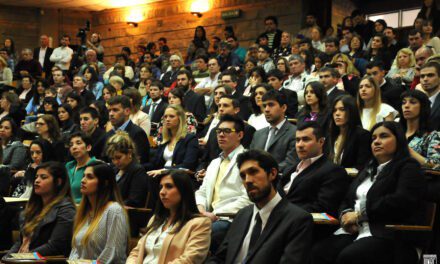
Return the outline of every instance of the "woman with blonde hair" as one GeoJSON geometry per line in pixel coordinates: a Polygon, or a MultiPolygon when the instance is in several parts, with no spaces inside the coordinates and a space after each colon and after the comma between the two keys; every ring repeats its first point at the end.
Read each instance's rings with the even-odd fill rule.
{"type": "Polygon", "coordinates": [[[381,94],[380,88],[376,81],[371,77],[364,77],[361,81],[359,85],[359,91],[357,95],[357,104],[361,119],[362,125],[364,129],[369,130],[377,123],[385,121],[393,121],[398,113],[394,108],[387,104],[382,103],[381,94]]]}
{"type": "Polygon", "coordinates": [[[340,81],[337,86],[341,89],[346,91],[354,97],[356,96],[360,79],[359,77],[360,75],[359,71],[357,70],[349,56],[342,53],[337,53],[332,59],[331,63],[338,67],[336,68],[341,76],[340,81]]]}
{"type": "Polygon", "coordinates": [[[197,164],[199,149],[198,139],[195,134],[189,133],[187,131],[187,124],[185,112],[181,106],[172,104],[167,106],[163,117],[164,123],[162,134],[163,135],[163,139],[157,150],[155,157],[153,161],[145,165],[148,175],[155,177],[163,173],[164,169],[177,168],[182,169],[195,170],[197,164]]]}
{"type": "Polygon", "coordinates": [[[109,165],[97,161],[88,165],[85,171],[81,186],[82,199],[75,217],[72,241],[72,250],[69,259],[72,260],[83,259],[96,260],[100,263],[125,263],[129,236],[129,225],[128,217],[124,208],[123,202],[117,186],[113,170],[109,165]]]}
{"type": "Polygon", "coordinates": [[[398,83],[410,84],[413,80],[416,71],[415,67],[416,65],[415,56],[413,52],[410,48],[404,48],[399,50],[396,56],[392,66],[386,77],[393,79],[398,83]]]}

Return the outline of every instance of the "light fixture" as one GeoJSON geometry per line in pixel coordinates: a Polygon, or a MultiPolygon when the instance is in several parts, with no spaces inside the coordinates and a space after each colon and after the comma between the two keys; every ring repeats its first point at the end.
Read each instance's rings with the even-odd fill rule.
{"type": "Polygon", "coordinates": [[[199,18],[203,16],[204,15],[200,12],[191,12],[192,15],[198,17],[199,18]]]}
{"type": "Polygon", "coordinates": [[[138,23],[134,22],[127,22],[128,25],[132,27],[138,27],[138,23]]]}
{"type": "Polygon", "coordinates": [[[210,7],[210,1],[208,0],[194,0],[191,5],[190,10],[191,14],[199,18],[203,16],[202,12],[203,13],[209,11],[210,7]]]}

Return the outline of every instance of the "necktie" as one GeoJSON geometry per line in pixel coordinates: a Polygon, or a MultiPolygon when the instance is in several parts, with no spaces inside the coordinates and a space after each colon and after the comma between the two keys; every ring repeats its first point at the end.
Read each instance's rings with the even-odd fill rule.
{"type": "Polygon", "coordinates": [[[155,109],[156,109],[157,103],[155,103],[153,102],[151,106],[149,115],[150,117],[151,118],[154,113],[155,109]]]}
{"type": "Polygon", "coordinates": [[[250,240],[249,244],[248,253],[251,252],[256,243],[257,242],[262,230],[262,222],[259,213],[257,213],[255,217],[255,224],[252,231],[250,240]]]}
{"type": "Polygon", "coordinates": [[[268,151],[268,149],[272,142],[274,141],[275,135],[277,128],[275,127],[271,127],[269,131],[268,140],[267,138],[266,144],[264,150],[267,151],[268,151]]]}

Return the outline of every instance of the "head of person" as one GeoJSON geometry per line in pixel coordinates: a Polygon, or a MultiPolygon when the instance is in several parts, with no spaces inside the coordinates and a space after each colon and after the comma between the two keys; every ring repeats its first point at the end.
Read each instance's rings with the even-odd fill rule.
{"type": "Polygon", "coordinates": [[[99,44],[101,41],[100,34],[96,33],[92,33],[91,38],[91,42],[97,44],[99,44]]]}
{"type": "Polygon", "coordinates": [[[349,27],[343,27],[342,30],[342,35],[346,42],[346,43],[350,43],[354,33],[353,30],[353,28],[349,27]]]}
{"type": "Polygon", "coordinates": [[[223,72],[222,72],[220,76],[219,77],[220,80],[223,85],[228,85],[231,89],[232,87],[233,92],[235,91],[238,84],[238,77],[236,73],[235,73],[231,70],[227,70],[223,72]]]}
{"type": "Polygon", "coordinates": [[[325,64],[329,62],[328,59],[328,57],[323,53],[321,53],[314,57],[314,61],[315,71],[318,72],[325,64]]]}
{"type": "Polygon", "coordinates": [[[185,93],[183,89],[179,88],[174,88],[176,89],[171,90],[168,95],[168,103],[171,105],[178,105],[183,106],[184,101],[184,95],[185,93]]]}
{"type": "Polygon", "coordinates": [[[50,87],[49,86],[48,82],[44,79],[37,79],[35,87],[36,89],[36,93],[34,93],[34,98],[37,94],[40,98],[41,95],[44,96],[45,92],[46,89],[50,87]]]}
{"type": "Polygon", "coordinates": [[[244,70],[247,75],[248,75],[253,68],[258,66],[258,61],[253,57],[248,57],[245,62],[244,66],[244,70]]]}
{"type": "Polygon", "coordinates": [[[86,51],[85,56],[86,54],[86,59],[87,63],[92,63],[97,62],[97,55],[95,50],[91,49],[90,49],[86,51]]]}
{"type": "Polygon", "coordinates": [[[217,139],[218,144],[221,150],[227,155],[237,148],[239,146],[244,134],[244,122],[238,116],[226,114],[221,117],[218,125],[216,129],[217,139]]]}
{"type": "Polygon", "coordinates": [[[382,50],[386,48],[388,44],[388,40],[386,36],[384,34],[380,33],[375,33],[372,38],[371,43],[371,49],[374,50],[382,50]]]}
{"type": "Polygon", "coordinates": [[[267,92],[263,96],[262,100],[263,102],[264,112],[266,120],[271,126],[275,126],[281,122],[285,117],[285,113],[287,109],[287,100],[284,94],[278,91],[272,90],[267,92]]]}
{"type": "Polygon", "coordinates": [[[349,46],[351,51],[361,51],[363,47],[364,43],[362,37],[360,35],[356,34],[354,34],[350,42],[349,46]]]}
{"type": "Polygon", "coordinates": [[[329,55],[337,53],[339,50],[339,42],[337,38],[333,37],[328,37],[330,38],[326,38],[325,43],[325,53],[329,55]]]}
{"type": "Polygon", "coordinates": [[[420,69],[420,68],[427,60],[430,57],[434,54],[431,48],[426,47],[422,47],[416,50],[415,54],[416,67],[419,71],[420,69]]]}
{"type": "Polygon", "coordinates": [[[131,111],[131,105],[130,100],[127,96],[123,95],[118,95],[113,97],[107,102],[108,106],[109,115],[109,119],[113,127],[118,128],[128,121],[131,111]]]}
{"type": "Polygon", "coordinates": [[[408,35],[408,40],[409,46],[412,50],[416,50],[423,46],[423,39],[422,34],[419,30],[413,29],[415,30],[411,30],[408,35]]]}
{"type": "Polygon", "coordinates": [[[286,76],[290,74],[290,66],[288,60],[284,57],[279,57],[276,61],[276,66],[278,70],[279,70],[286,76]]]}
{"type": "Polygon", "coordinates": [[[421,68],[420,73],[420,82],[424,91],[427,92],[428,96],[432,96],[433,95],[440,90],[440,64],[436,62],[432,61],[433,62],[428,62],[424,64],[421,68]]]}
{"type": "MultiPolygon", "coordinates": [[[[102,219],[102,216],[107,207],[109,202],[114,202],[118,203],[122,206],[124,205],[123,200],[117,185],[115,172],[111,166],[101,161],[93,161],[87,165],[81,183],[81,193],[83,197],[77,211],[74,222],[73,235],[72,239],[75,239],[82,228],[90,219],[90,214],[94,215],[90,222],[88,227],[81,241],[81,245],[88,245],[90,244],[99,223],[102,219]],[[95,201],[96,205],[92,206],[92,201],[95,201]]],[[[124,217],[128,220],[127,215],[124,217]]]]}
{"type": "Polygon", "coordinates": [[[228,36],[226,40],[231,46],[234,49],[238,47],[239,45],[239,43],[237,37],[233,36],[228,36]]]}
{"type": "Polygon", "coordinates": [[[339,81],[340,75],[337,69],[336,69],[332,67],[324,67],[319,70],[319,80],[324,86],[326,91],[336,86],[339,81]]]}
{"type": "Polygon", "coordinates": [[[0,139],[2,144],[5,145],[16,140],[18,140],[19,128],[15,122],[11,117],[6,116],[0,120],[0,139]]]}
{"type": "Polygon", "coordinates": [[[346,74],[359,76],[360,74],[359,72],[354,65],[351,59],[347,55],[342,53],[337,53],[332,59],[331,64],[335,64],[337,65],[337,69],[339,73],[341,76],[346,74]]]}
{"type": "Polygon", "coordinates": [[[84,73],[84,77],[88,83],[89,84],[95,83],[99,81],[99,77],[97,72],[93,66],[89,66],[85,69],[84,73]]]}
{"type": "Polygon", "coordinates": [[[187,126],[186,115],[184,109],[179,105],[169,104],[165,110],[163,117],[164,124],[163,125],[163,142],[170,142],[174,138],[178,140],[184,138],[187,133],[187,126]]]}
{"type": "Polygon", "coordinates": [[[171,67],[175,70],[179,68],[183,65],[183,61],[181,57],[178,55],[175,54],[171,56],[169,62],[170,60],[171,67]]]}
{"type": "Polygon", "coordinates": [[[405,68],[415,67],[416,63],[414,53],[411,49],[407,48],[402,48],[404,49],[399,50],[396,56],[394,63],[400,70],[400,68],[407,69],[405,68]]]}
{"type": "Polygon", "coordinates": [[[168,173],[160,176],[159,181],[159,199],[156,206],[154,214],[154,220],[151,225],[147,228],[146,233],[159,229],[163,223],[165,223],[170,217],[174,217],[172,223],[176,225],[172,232],[177,234],[185,224],[190,220],[199,215],[199,211],[196,204],[195,197],[190,177],[184,172],[180,170],[172,170],[168,173]]]}
{"type": "Polygon", "coordinates": [[[88,106],[83,108],[80,111],[80,128],[82,132],[89,136],[93,134],[93,133],[99,125],[99,114],[98,112],[95,108],[88,106]]]}
{"type": "Polygon", "coordinates": [[[336,98],[332,104],[330,108],[332,112],[332,120],[330,124],[330,128],[332,136],[338,136],[341,129],[346,128],[346,131],[354,131],[356,127],[361,125],[361,122],[355,99],[348,95],[343,95],[336,98]]]}
{"type": "Polygon", "coordinates": [[[297,155],[300,160],[304,160],[319,156],[319,155],[323,154],[323,148],[325,140],[324,133],[322,129],[321,125],[315,122],[306,122],[297,128],[296,135],[296,143],[295,143],[297,155]]]}
{"type": "Polygon", "coordinates": [[[225,57],[223,58],[228,57],[231,52],[233,48],[232,45],[227,42],[221,42],[219,45],[220,56],[225,57]]]}
{"type": "Polygon", "coordinates": [[[24,75],[26,76],[22,76],[21,81],[21,86],[24,90],[28,90],[32,88],[33,82],[33,78],[29,75],[24,75]]]}
{"type": "Polygon", "coordinates": [[[283,85],[284,74],[279,70],[277,69],[272,69],[267,73],[267,77],[268,83],[273,88],[276,90],[279,90],[283,85]]]}
{"type": "Polygon", "coordinates": [[[5,58],[0,54],[0,69],[4,69],[4,68],[8,67],[8,64],[5,58]]]}
{"type": "Polygon", "coordinates": [[[154,57],[151,51],[150,52],[146,52],[143,57],[144,63],[152,64],[153,62],[153,57],[154,57]]]}
{"type": "Polygon", "coordinates": [[[371,130],[372,141],[371,146],[372,153],[376,162],[379,164],[382,164],[391,160],[397,161],[405,158],[410,157],[407,140],[404,132],[400,125],[396,122],[390,121],[384,121],[386,122],[381,122],[374,125],[371,130]]]}
{"type": "Polygon", "coordinates": [[[400,115],[400,123],[406,132],[407,128],[407,123],[412,121],[417,120],[418,126],[418,130],[416,133],[422,137],[426,132],[430,132],[431,130],[429,126],[430,120],[429,120],[431,112],[430,101],[426,94],[418,90],[409,90],[402,93],[401,97],[402,101],[401,108],[399,109],[400,115]]]}
{"type": "Polygon", "coordinates": [[[53,71],[52,70],[52,75],[54,83],[57,84],[63,84],[65,81],[65,77],[62,70],[61,69],[57,69],[53,71]]]}
{"type": "Polygon", "coordinates": [[[51,90],[51,88],[50,88],[45,91],[45,96],[43,101],[43,105],[44,113],[48,114],[52,114],[57,115],[58,113],[57,108],[58,110],[59,105],[56,96],[56,91],[54,97],[53,94],[51,90]]]}
{"type": "MultiPolygon", "coordinates": [[[[123,64],[116,63],[113,70],[110,74],[110,78],[114,77],[115,76],[122,78],[125,76],[125,66],[121,65],[123,64]]],[[[109,83],[112,84],[114,83],[110,82],[110,79],[109,78],[109,83]]]]}
{"type": "Polygon", "coordinates": [[[217,107],[218,107],[220,100],[221,97],[225,95],[231,95],[233,91],[233,90],[230,86],[225,84],[221,84],[221,85],[216,86],[213,91],[214,98],[214,102],[217,107]]]}
{"type": "Polygon", "coordinates": [[[211,58],[208,60],[208,64],[207,64],[209,72],[210,72],[210,74],[214,75],[218,73],[219,71],[220,73],[220,66],[218,60],[215,58],[211,58]]]}
{"type": "Polygon", "coordinates": [[[260,207],[263,206],[269,202],[271,197],[275,194],[279,178],[278,175],[279,170],[278,168],[278,164],[272,155],[264,151],[254,149],[256,150],[249,150],[238,155],[237,160],[237,164],[243,184],[246,189],[249,199],[260,207]]]}
{"type": "Polygon", "coordinates": [[[272,33],[276,31],[278,26],[278,18],[274,16],[267,16],[264,20],[265,27],[266,33],[272,33]]]}
{"type": "Polygon", "coordinates": [[[274,89],[272,86],[264,83],[257,85],[254,90],[251,94],[251,103],[252,109],[254,114],[258,115],[263,113],[262,108],[263,110],[263,101],[262,99],[264,95],[265,94],[269,91],[274,89]]]}
{"type": "Polygon", "coordinates": [[[207,55],[198,55],[195,60],[196,64],[197,70],[202,71],[206,71],[208,69],[208,65],[209,59],[207,55]]]}
{"type": "Polygon", "coordinates": [[[151,67],[147,64],[143,64],[140,69],[139,76],[140,80],[144,80],[144,81],[152,77],[152,71],[151,67]]]}
{"type": "Polygon", "coordinates": [[[115,57],[115,63],[119,64],[120,65],[125,67],[128,63],[128,59],[126,55],[124,54],[117,54],[115,57]]]}
{"type": "Polygon", "coordinates": [[[32,160],[34,164],[39,165],[44,162],[46,162],[54,159],[54,152],[52,146],[48,141],[41,139],[37,139],[33,140],[29,147],[29,153],[32,160]]]}
{"type": "Polygon", "coordinates": [[[61,46],[66,47],[70,44],[70,36],[66,35],[63,35],[61,38],[60,42],[61,46]]]}
{"type": "Polygon", "coordinates": [[[397,32],[395,28],[389,26],[387,27],[383,30],[383,34],[387,37],[388,41],[388,43],[390,43],[397,38],[397,32]]]}
{"type": "Polygon", "coordinates": [[[220,97],[218,105],[218,113],[221,118],[224,115],[237,115],[240,111],[240,101],[231,95],[224,95],[220,97]]]}
{"type": "Polygon", "coordinates": [[[305,70],[306,64],[305,66],[305,61],[303,57],[299,55],[291,55],[289,58],[290,73],[294,76],[298,76],[302,74],[305,70]]]}
{"type": "Polygon", "coordinates": [[[164,87],[162,83],[162,82],[155,80],[153,81],[152,81],[150,86],[149,93],[150,97],[154,102],[162,98],[163,94],[164,87]]]}
{"type": "Polygon", "coordinates": [[[63,103],[65,104],[62,104],[58,107],[57,112],[58,119],[60,122],[60,124],[65,124],[73,122],[72,117],[73,119],[73,110],[71,106],[67,103],[63,103]]]}
{"type": "Polygon", "coordinates": [[[255,79],[258,85],[260,83],[265,83],[267,81],[267,77],[263,67],[259,66],[255,67],[250,71],[250,77],[255,79]]]}
{"type": "Polygon", "coordinates": [[[427,20],[423,20],[422,27],[422,32],[424,36],[427,36],[432,37],[434,35],[433,28],[433,22],[431,20],[425,19],[427,20]]]}
{"type": "Polygon", "coordinates": [[[21,53],[22,60],[27,61],[29,61],[33,59],[33,53],[31,49],[25,48],[27,49],[23,49],[21,53]]]}
{"type": "Polygon", "coordinates": [[[66,103],[70,105],[74,111],[78,111],[84,106],[84,102],[82,97],[75,91],[71,91],[73,92],[68,93],[66,97],[66,103]]]}
{"type": "Polygon", "coordinates": [[[9,112],[12,106],[16,106],[19,105],[19,99],[17,94],[7,91],[6,91],[2,93],[2,96],[0,100],[0,109],[4,111],[5,112],[9,112]]]}
{"type": "Polygon", "coordinates": [[[53,141],[58,140],[60,137],[60,131],[59,127],[58,122],[54,116],[50,114],[44,114],[38,118],[35,125],[36,125],[37,134],[41,137],[48,140],[53,141]]]}
{"type": "Polygon", "coordinates": [[[22,227],[22,231],[25,236],[31,236],[32,234],[54,206],[66,198],[68,200],[73,204],[70,187],[69,178],[64,164],[52,161],[48,161],[39,165],[36,169],[36,174],[31,195],[24,211],[24,226],[22,227]],[[43,203],[43,199],[49,202],[45,204],[43,203]]]}
{"type": "Polygon", "coordinates": [[[375,32],[380,33],[381,33],[387,28],[387,24],[385,20],[381,19],[379,19],[374,22],[374,26],[375,32]]]}
{"type": "Polygon", "coordinates": [[[422,27],[423,21],[424,19],[420,17],[417,17],[414,21],[413,25],[413,29],[418,30],[421,32],[422,32],[422,27]]]}
{"type": "Polygon", "coordinates": [[[122,131],[118,131],[107,140],[105,150],[107,157],[109,157],[113,165],[119,170],[125,171],[132,162],[137,162],[138,160],[136,154],[136,147],[133,141],[126,132],[122,131]]]}
{"type": "Polygon", "coordinates": [[[258,59],[261,63],[262,62],[269,58],[269,57],[271,53],[271,49],[266,45],[260,45],[258,49],[258,59]]]}
{"type": "Polygon", "coordinates": [[[385,77],[386,71],[385,73],[384,65],[382,62],[378,61],[371,61],[373,62],[369,62],[366,66],[366,75],[372,77],[378,84],[382,84],[385,77]]]}
{"type": "Polygon", "coordinates": [[[315,81],[308,83],[305,89],[304,94],[305,104],[304,108],[310,112],[313,109],[312,106],[318,106],[319,110],[322,111],[326,110],[327,104],[327,94],[324,86],[322,83],[315,81]]]}
{"type": "Polygon", "coordinates": [[[87,86],[87,81],[85,77],[78,75],[73,78],[72,88],[77,91],[79,92],[86,88],[86,84],[87,86]]]}
{"type": "Polygon", "coordinates": [[[49,46],[49,37],[46,35],[44,34],[40,36],[40,46],[44,48],[49,46]]]}
{"type": "Polygon", "coordinates": [[[89,152],[91,151],[92,147],[92,139],[84,133],[79,131],[75,132],[70,135],[68,140],[69,144],[69,149],[70,153],[75,160],[78,161],[82,161],[86,160],[90,157],[89,152]]]}
{"type": "Polygon", "coordinates": [[[186,70],[180,70],[177,74],[177,87],[181,88],[182,89],[186,92],[189,89],[193,82],[192,74],[190,71],[186,70]]]}
{"type": "Polygon", "coordinates": [[[142,102],[142,97],[139,91],[140,90],[138,90],[134,88],[130,88],[123,91],[123,95],[128,97],[130,101],[133,114],[134,113],[136,113],[140,109],[142,102]]]}
{"type": "Polygon", "coordinates": [[[114,86],[110,85],[108,85],[103,88],[103,98],[105,102],[107,102],[113,97],[117,95],[117,92],[114,86]]]}
{"type": "Polygon", "coordinates": [[[365,16],[365,12],[362,10],[360,9],[356,9],[352,11],[351,16],[353,22],[353,26],[359,25],[364,23],[366,19],[365,16]]]}

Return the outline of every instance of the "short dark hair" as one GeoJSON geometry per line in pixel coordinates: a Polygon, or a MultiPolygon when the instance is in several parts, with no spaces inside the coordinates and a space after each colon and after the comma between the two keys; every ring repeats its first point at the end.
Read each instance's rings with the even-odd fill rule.
{"type": "Polygon", "coordinates": [[[340,74],[339,74],[338,70],[332,67],[326,66],[322,67],[319,71],[319,73],[326,72],[330,72],[331,76],[334,78],[340,78],[340,74]]]}
{"type": "Polygon", "coordinates": [[[366,68],[367,69],[372,69],[373,67],[377,67],[381,70],[384,70],[385,68],[385,67],[382,61],[378,60],[374,61],[371,61],[367,63],[366,68]]]}
{"type": "Polygon", "coordinates": [[[163,90],[164,88],[164,87],[163,83],[157,80],[153,80],[150,85],[150,87],[154,86],[159,88],[159,90],[163,90]]]}
{"type": "Polygon", "coordinates": [[[167,39],[165,37],[161,37],[157,40],[160,41],[164,41],[162,42],[167,43],[167,39]]]}
{"type": "Polygon", "coordinates": [[[124,109],[127,108],[131,108],[130,98],[124,95],[117,95],[115,96],[110,98],[108,102],[108,105],[112,105],[121,104],[124,109]]]}
{"type": "Polygon", "coordinates": [[[440,64],[434,61],[431,61],[426,63],[421,66],[421,70],[427,68],[431,67],[435,68],[438,76],[440,76],[440,64]]]}
{"type": "Polygon", "coordinates": [[[384,29],[389,29],[394,33],[392,34],[397,35],[397,31],[394,27],[388,26],[384,29]]]}
{"type": "Polygon", "coordinates": [[[80,110],[80,115],[83,114],[90,114],[93,119],[99,119],[100,117],[99,113],[98,112],[95,108],[88,106],[85,107],[80,110]]]}
{"type": "Polygon", "coordinates": [[[233,107],[235,108],[239,108],[240,107],[240,103],[239,100],[232,95],[230,94],[226,94],[222,96],[221,95],[220,99],[227,98],[225,99],[230,99],[232,102],[233,107]]]}
{"type": "Polygon", "coordinates": [[[259,45],[258,49],[259,48],[260,49],[261,48],[262,49],[266,52],[270,54],[271,52],[271,48],[270,50],[269,46],[265,45],[259,45]]]}
{"type": "Polygon", "coordinates": [[[91,138],[92,137],[87,136],[84,132],[80,131],[78,131],[69,135],[68,140],[69,145],[70,143],[70,142],[73,138],[78,137],[79,137],[83,140],[87,147],[89,145],[91,146],[93,142],[91,138]]]}
{"type": "Polygon", "coordinates": [[[126,54],[120,53],[122,54],[118,54],[115,56],[116,60],[120,59],[121,58],[125,61],[126,65],[128,61],[128,56],[127,58],[126,54]]]}
{"type": "MultiPolygon", "coordinates": [[[[239,154],[237,157],[237,165],[239,169],[246,161],[256,161],[261,168],[268,174],[270,173],[273,168],[275,168],[278,173],[279,169],[278,164],[274,157],[269,153],[265,151],[256,149],[252,149],[239,154]]],[[[277,172],[277,176],[275,179],[272,183],[273,187],[277,186],[278,181],[279,177],[277,172]]]]}
{"type": "Polygon", "coordinates": [[[222,72],[219,76],[219,80],[221,80],[223,76],[230,76],[232,82],[238,82],[238,77],[233,71],[229,70],[226,70],[222,72]]]}
{"type": "Polygon", "coordinates": [[[335,37],[330,37],[326,38],[324,42],[325,44],[330,43],[334,43],[336,47],[339,47],[339,40],[335,37]]]}
{"type": "Polygon", "coordinates": [[[278,69],[274,69],[270,70],[267,74],[267,78],[272,77],[274,77],[280,80],[281,82],[284,78],[284,73],[282,72],[278,69]]]}
{"type": "Polygon", "coordinates": [[[132,105],[137,109],[139,109],[141,107],[142,101],[142,97],[138,89],[134,88],[128,88],[123,91],[123,95],[124,95],[130,98],[132,102],[132,105]]]}
{"type": "Polygon", "coordinates": [[[201,55],[198,55],[195,57],[196,61],[197,59],[201,59],[206,63],[208,63],[209,59],[209,58],[208,56],[204,54],[199,54],[201,55]]]}
{"type": "Polygon", "coordinates": [[[364,16],[365,14],[365,12],[360,9],[356,9],[352,11],[351,16],[353,18],[357,16],[364,16]]]}
{"type": "Polygon", "coordinates": [[[310,122],[305,122],[301,124],[301,125],[297,127],[297,131],[302,131],[306,129],[311,128],[313,129],[313,134],[315,135],[316,139],[324,138],[324,133],[323,129],[319,123],[312,121],[310,122]]]}
{"type": "Polygon", "coordinates": [[[265,16],[264,22],[269,21],[267,20],[272,20],[275,24],[276,25],[278,26],[278,18],[275,16],[267,16],[266,18],[265,16]]]}
{"type": "Polygon", "coordinates": [[[178,71],[176,76],[180,75],[184,75],[183,74],[187,76],[188,80],[191,80],[193,77],[191,72],[185,69],[180,70],[178,71]]]}
{"type": "Polygon", "coordinates": [[[415,29],[411,29],[408,34],[408,36],[413,36],[419,34],[422,36],[422,34],[420,30],[415,29]]]}
{"type": "Polygon", "coordinates": [[[218,124],[219,127],[221,123],[226,122],[232,122],[234,123],[234,127],[237,133],[238,132],[243,132],[244,130],[244,122],[242,119],[235,115],[231,115],[227,114],[221,117],[218,124]]]}
{"type": "Polygon", "coordinates": [[[228,36],[226,39],[232,38],[235,42],[236,41],[238,40],[236,36],[232,35],[233,36],[228,36]]]}
{"type": "Polygon", "coordinates": [[[286,105],[287,107],[287,101],[286,96],[282,93],[276,90],[271,90],[269,91],[263,95],[262,99],[263,103],[264,101],[273,100],[277,102],[280,106],[286,105]]]}

